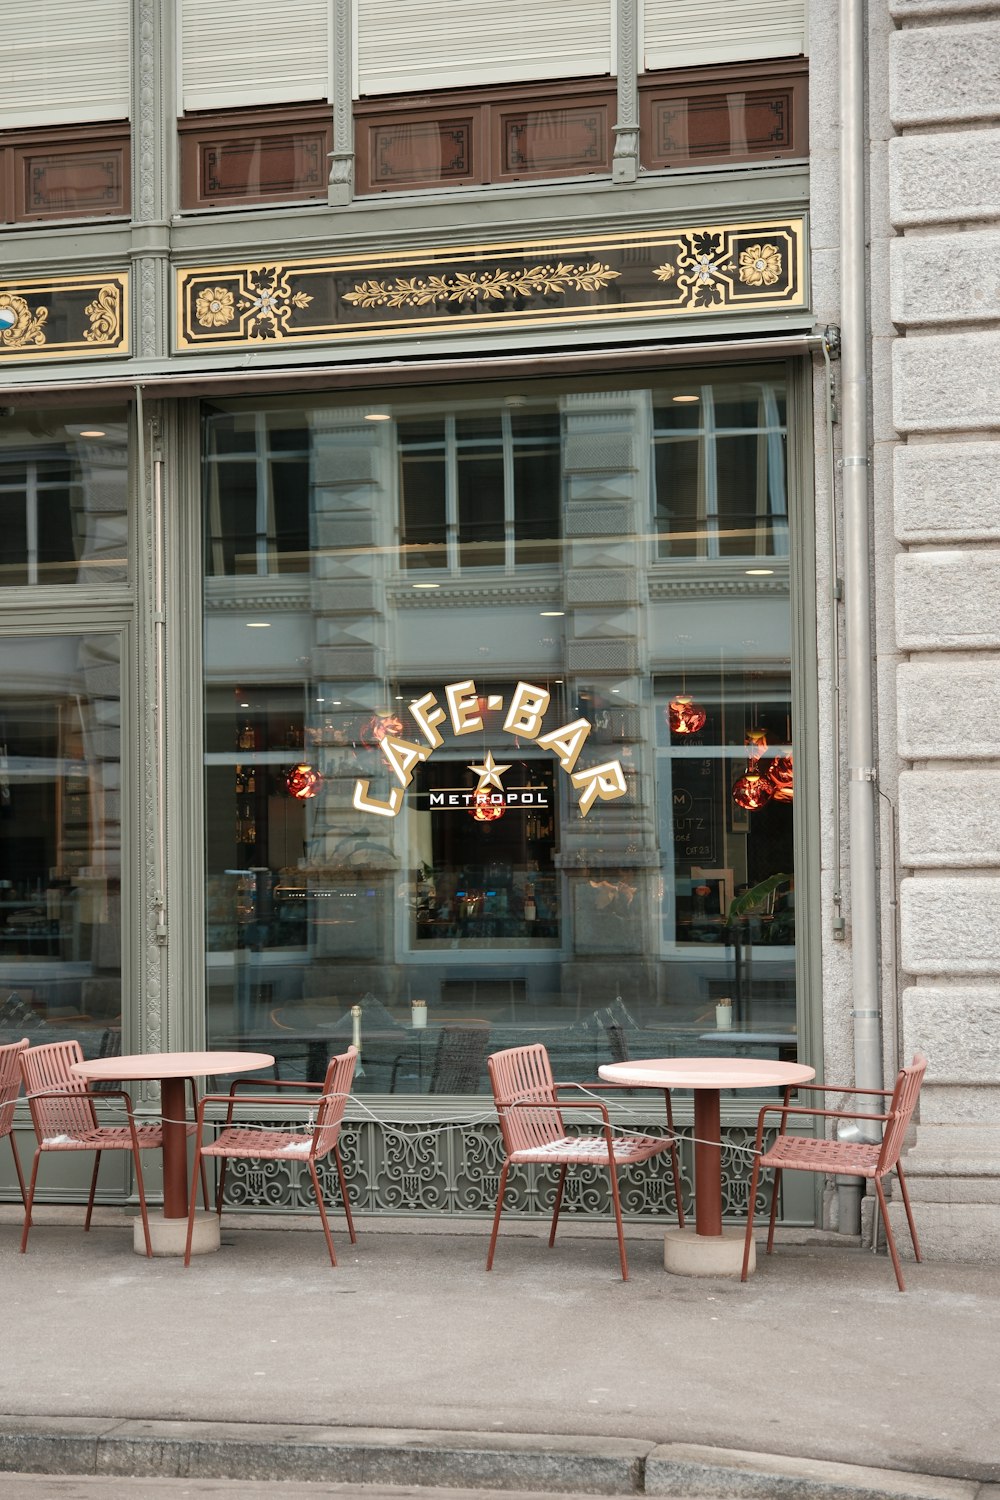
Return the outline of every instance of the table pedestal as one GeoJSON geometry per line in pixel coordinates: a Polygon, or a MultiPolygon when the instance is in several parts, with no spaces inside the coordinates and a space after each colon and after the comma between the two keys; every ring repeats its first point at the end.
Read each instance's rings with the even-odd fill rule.
{"type": "MultiPolygon", "coordinates": [[[[746,1232],[739,1229],[723,1229],[722,1221],[721,1131],[721,1095],[718,1089],[702,1088],[694,1093],[695,1229],[671,1229],[665,1232],[664,1251],[664,1268],[674,1274],[694,1276],[741,1275],[746,1232]]],[[[755,1270],[755,1247],[751,1247],[749,1270],[755,1270]]]]}
{"type": "MultiPolygon", "coordinates": [[[[705,1236],[689,1228],[673,1228],[665,1232],[664,1245],[664,1269],[678,1275],[697,1276],[737,1276],[741,1275],[746,1231],[737,1227],[724,1229],[719,1235],[705,1236]]],[[[756,1249],[752,1243],[748,1271],[752,1273],[756,1266],[756,1249]]]]}
{"type": "MultiPolygon", "coordinates": [[[[161,1211],[154,1210],[148,1213],[151,1246],[154,1256],[184,1256],[187,1228],[187,1218],[165,1218],[161,1211]]],[[[195,1215],[192,1249],[192,1255],[211,1253],[220,1249],[220,1219],[216,1213],[201,1210],[195,1215]]],[[[135,1253],[145,1257],[146,1250],[141,1217],[136,1217],[133,1227],[133,1248],[135,1253]]]]}

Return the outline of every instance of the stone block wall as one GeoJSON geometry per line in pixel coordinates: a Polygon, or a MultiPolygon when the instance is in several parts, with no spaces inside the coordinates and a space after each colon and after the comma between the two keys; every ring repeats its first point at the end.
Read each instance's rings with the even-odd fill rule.
{"type": "MultiPolygon", "coordinates": [[[[890,0],[891,31],[883,60],[872,55],[871,96],[887,91],[890,136],[886,141],[885,223],[873,192],[873,236],[888,234],[892,393],[892,464],[876,471],[876,483],[891,488],[895,546],[893,602],[895,641],[898,796],[900,1052],[924,1051],[930,1059],[915,1140],[905,1162],[926,1255],[1000,1259],[1000,717],[1000,56],[1000,3],[963,0],[890,0]]],[[[873,141],[873,182],[880,172],[873,141]]],[[[894,747],[881,743],[883,765],[894,747]]]]}

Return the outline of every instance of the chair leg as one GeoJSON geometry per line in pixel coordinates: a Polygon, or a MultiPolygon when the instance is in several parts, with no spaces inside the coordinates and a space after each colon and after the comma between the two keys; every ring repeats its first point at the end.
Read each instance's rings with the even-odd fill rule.
{"type": "Polygon", "coordinates": [[[741,1274],[741,1281],[745,1282],[748,1276],[750,1252],[752,1243],[755,1211],[755,1201],[760,1169],[760,1158],[755,1153],[754,1157],[747,1209],[747,1225],[741,1274]]]}
{"type": "Polygon", "coordinates": [[[133,1153],[136,1175],[136,1182],[147,1258],[153,1258],[143,1177],[140,1150],[134,1148],[133,1153]]]}
{"type": "Polygon", "coordinates": [[[206,1212],[210,1211],[209,1191],[205,1166],[204,1157],[200,1157],[200,1175],[204,1208],[206,1212]]]}
{"type": "Polygon", "coordinates": [[[102,1155],[101,1151],[95,1151],[95,1159],[84,1227],[85,1232],[88,1232],[90,1228],[99,1169],[100,1160],[102,1155]]]}
{"type": "Polygon", "coordinates": [[[612,1197],[615,1215],[621,1267],[623,1281],[628,1281],[628,1270],[623,1228],[619,1188],[618,1183],[617,1171],[612,1154],[609,1150],[609,1170],[611,1181],[612,1197]]]}
{"type": "Polygon", "coordinates": [[[41,1152],[41,1147],[38,1147],[35,1152],[27,1200],[25,1206],[25,1215],[20,1249],[22,1254],[26,1252],[27,1243],[29,1231],[32,1224],[31,1213],[41,1152]]]}
{"type": "Polygon", "coordinates": [[[334,1246],[314,1157],[310,1156],[309,1161],[309,1166],[320,1215],[332,1266],[336,1267],[337,1263],[334,1246]]]}
{"type": "Polygon", "coordinates": [[[26,1192],[24,1179],[18,1152],[13,1132],[8,1136],[13,1154],[16,1173],[22,1200],[22,1204],[26,1204],[26,1192]]]}
{"type": "Polygon", "coordinates": [[[562,1201],[568,1168],[566,1164],[562,1164],[560,1171],[548,1244],[550,1249],[554,1244],[558,1219],[562,1201]]]}
{"type": "Polygon", "coordinates": [[[769,1256],[773,1251],[774,1234],[782,1173],[782,1168],[775,1168],[774,1177],[766,1252],[769,1256]]]}
{"type": "Polygon", "coordinates": [[[897,1161],[896,1171],[907,1218],[910,1233],[916,1261],[921,1263],[922,1255],[912,1214],[909,1195],[904,1175],[900,1166],[897,1161]]]}
{"type": "Polygon", "coordinates": [[[334,1144],[334,1156],[351,1243],[356,1243],[357,1239],[350,1206],[349,1196],[342,1161],[339,1150],[339,1146],[334,1144]]]}
{"type": "Polygon", "coordinates": [[[488,1252],[486,1267],[488,1272],[492,1269],[495,1248],[502,1210],[506,1183],[510,1164],[508,1158],[503,1165],[499,1182],[497,1201],[492,1232],[488,1252]]]}
{"type": "Polygon", "coordinates": [[[905,1284],[895,1243],[888,1217],[887,1206],[881,1180],[875,1177],[874,1182],[886,1235],[886,1239],[896,1276],[899,1291],[905,1291],[905,1284]]]}

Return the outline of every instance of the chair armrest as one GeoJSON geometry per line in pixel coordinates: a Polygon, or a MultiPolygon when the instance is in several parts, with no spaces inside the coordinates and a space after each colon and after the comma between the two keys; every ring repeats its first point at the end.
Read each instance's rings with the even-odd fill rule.
{"type": "MultiPolygon", "coordinates": [[[[268,1088],[293,1088],[319,1090],[322,1086],[319,1082],[305,1082],[293,1080],[267,1079],[268,1088]]],[[[245,1086],[253,1086],[260,1081],[252,1078],[234,1079],[227,1096],[217,1096],[225,1099],[235,1094],[236,1090],[245,1086]]]]}
{"type": "Polygon", "coordinates": [[[831,1085],[820,1085],[810,1082],[797,1086],[800,1092],[820,1092],[842,1094],[879,1096],[884,1097],[892,1097],[893,1089],[881,1090],[831,1085]]]}
{"type": "MultiPolygon", "coordinates": [[[[771,1113],[781,1114],[783,1120],[790,1114],[839,1119],[853,1119],[874,1122],[886,1122],[893,1116],[884,1113],[872,1114],[861,1112],[838,1110],[826,1110],[789,1104],[764,1106],[759,1112],[755,1148],[759,1149],[762,1139],[766,1116],[771,1113]]],[[[785,1133],[782,1127],[778,1134],[785,1133]]]]}
{"type": "MultiPolygon", "coordinates": [[[[550,1101],[539,1100],[523,1101],[513,1101],[503,1106],[505,1110],[534,1108],[550,1110],[573,1109],[584,1109],[599,1110],[605,1122],[609,1124],[609,1116],[607,1107],[602,1101],[591,1099],[577,1101],[561,1101],[557,1098],[550,1101]]],[[[560,1087],[581,1087],[581,1085],[556,1085],[557,1092],[560,1087]]]]}

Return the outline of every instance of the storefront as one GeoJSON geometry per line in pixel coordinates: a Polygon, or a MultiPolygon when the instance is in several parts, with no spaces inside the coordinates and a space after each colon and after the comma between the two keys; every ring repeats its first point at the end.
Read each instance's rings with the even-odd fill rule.
{"type": "MultiPolygon", "coordinates": [[[[485,1120],[486,1054],[526,1040],[546,1043],[557,1077],[591,1078],[606,1059],[730,1052],[811,1060],[810,908],[815,899],[815,665],[800,644],[814,635],[808,366],[802,334],[771,340],[763,323],[758,338],[625,349],[615,325],[572,363],[513,353],[455,380],[446,357],[399,376],[323,379],[303,368],[253,383],[209,378],[202,396],[149,379],[121,400],[17,406],[0,435],[4,583],[9,591],[0,691],[3,846],[3,1038],[78,1035],[87,1055],[199,1043],[272,1052],[281,1078],[318,1079],[331,1053],[359,1041],[358,1101],[346,1139],[369,1211],[484,1212],[496,1194],[496,1132],[485,1120]]],[[[177,276],[182,341],[258,337],[267,308],[250,315],[217,267],[209,287],[191,270],[177,276]]],[[[230,1201],[288,1207],[305,1193],[292,1167],[272,1175],[251,1167],[232,1175],[230,1201]]],[[[651,263],[668,286],[662,238],[629,261],[629,286],[608,303],[609,276],[577,289],[601,314],[627,305],[651,263]]],[[[733,1099],[729,1113],[729,1208],[739,1213],[753,1100],[733,1099]]],[[[320,316],[314,296],[276,278],[272,314],[320,316]]],[[[630,1212],[660,1211],[673,1189],[654,1172],[631,1187],[630,1212]]],[[[537,319],[555,300],[550,288],[493,315],[537,319]]],[[[601,1207],[605,1190],[584,1184],[577,1208],[601,1207]]],[[[545,1185],[526,1183],[521,1206],[530,1212],[545,1185]]],[[[812,1219],[806,1199],[785,1214],[812,1219]]]]}

